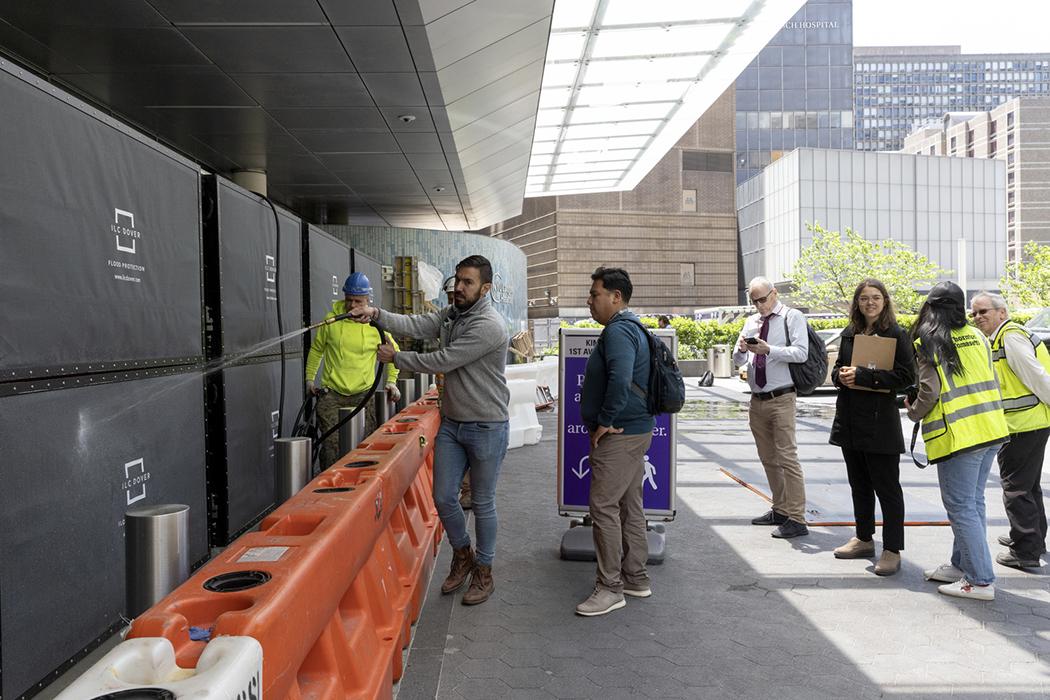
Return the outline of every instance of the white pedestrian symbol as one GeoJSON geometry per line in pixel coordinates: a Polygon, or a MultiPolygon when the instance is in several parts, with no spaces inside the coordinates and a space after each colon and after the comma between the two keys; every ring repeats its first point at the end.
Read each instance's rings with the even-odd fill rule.
{"type": "Polygon", "coordinates": [[[644,462],[644,480],[648,481],[653,490],[659,490],[655,480],[656,467],[651,462],[648,455],[645,455],[644,462]]]}

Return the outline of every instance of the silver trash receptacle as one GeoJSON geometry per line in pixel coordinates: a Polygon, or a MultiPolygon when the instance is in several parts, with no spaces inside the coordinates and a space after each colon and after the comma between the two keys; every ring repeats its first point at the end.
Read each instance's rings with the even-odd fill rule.
{"type": "Polygon", "coordinates": [[[189,506],[181,504],[166,504],[137,507],[126,511],[125,520],[126,615],[134,618],[154,605],[188,578],[190,573],[189,550],[189,506]]]}
{"type": "Polygon", "coordinates": [[[311,477],[312,440],[308,437],[287,437],[274,440],[276,459],[275,484],[275,503],[279,505],[286,501],[305,487],[311,477]]]}
{"type": "Polygon", "coordinates": [[[715,378],[728,378],[732,376],[732,357],[731,346],[726,344],[717,344],[708,349],[708,367],[715,378]]]}

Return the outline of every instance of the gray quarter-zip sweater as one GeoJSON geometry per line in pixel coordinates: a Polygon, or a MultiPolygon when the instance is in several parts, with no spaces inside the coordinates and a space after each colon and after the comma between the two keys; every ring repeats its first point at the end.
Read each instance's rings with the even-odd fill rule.
{"type": "Polygon", "coordinates": [[[485,294],[470,309],[461,312],[452,305],[436,312],[417,315],[400,315],[381,310],[377,322],[393,333],[420,339],[441,338],[441,349],[430,353],[403,351],[396,353],[395,364],[398,368],[418,372],[445,373],[445,386],[441,409],[442,416],[461,422],[508,421],[509,392],[504,375],[509,336],[504,319],[485,294]]]}

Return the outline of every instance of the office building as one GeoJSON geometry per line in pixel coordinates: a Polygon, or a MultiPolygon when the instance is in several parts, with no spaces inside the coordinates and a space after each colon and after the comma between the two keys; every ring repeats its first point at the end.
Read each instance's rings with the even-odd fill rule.
{"type": "Polygon", "coordinates": [[[632,191],[526,198],[522,215],[489,227],[483,232],[517,244],[527,255],[528,318],[589,318],[586,303],[591,274],[600,264],[627,268],[634,284],[633,306],[636,310],[689,314],[697,307],[737,303],[738,257],[733,169],[733,88],[728,89],[632,191]]]}
{"type": "Polygon", "coordinates": [[[736,82],[736,154],[737,184],[748,180],[778,158],[798,147],[853,148],[853,41],[851,0],[809,0],[783,27],[740,75],[736,82]]]}
{"type": "Polygon", "coordinates": [[[909,153],[1002,160],[1006,165],[1007,262],[1021,261],[1024,246],[1029,240],[1050,244],[1050,116],[1050,97],[1038,98],[1013,98],[986,112],[945,115],[941,120],[920,128],[905,138],[903,151],[909,153]]]}
{"type": "Polygon", "coordinates": [[[902,148],[905,136],[918,126],[932,118],[939,118],[947,112],[970,112],[987,111],[1007,100],[1017,97],[1050,96],[1050,53],[1030,54],[962,54],[960,46],[918,46],[914,47],[854,47],[855,140],[857,150],[894,151],[902,148]]]}
{"type": "Polygon", "coordinates": [[[745,279],[762,274],[778,285],[785,283],[804,246],[813,240],[807,224],[817,222],[827,230],[840,231],[850,228],[870,240],[899,240],[950,272],[943,278],[957,280],[961,249],[965,247],[966,275],[969,289],[997,289],[1006,261],[1006,164],[995,159],[968,159],[896,153],[868,153],[805,148],[787,155],[767,167],[759,176],[737,187],[737,202],[745,279]]]}

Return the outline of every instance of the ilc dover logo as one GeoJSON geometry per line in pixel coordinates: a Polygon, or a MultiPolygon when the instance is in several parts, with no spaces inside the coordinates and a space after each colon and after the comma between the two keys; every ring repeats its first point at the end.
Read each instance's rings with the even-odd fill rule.
{"type": "Polygon", "coordinates": [[[113,236],[116,257],[107,260],[108,266],[113,269],[113,279],[120,282],[141,284],[146,267],[138,262],[137,257],[141,253],[142,233],[136,228],[134,212],[118,208],[114,208],[113,222],[109,226],[109,233],[113,236]]]}
{"type": "Polygon", "coordinates": [[[277,295],[276,282],[277,280],[277,272],[276,257],[273,255],[265,254],[264,264],[263,268],[265,277],[264,293],[267,301],[277,301],[277,295]]]}
{"type": "Polygon", "coordinates": [[[122,486],[126,495],[126,505],[131,505],[146,498],[146,483],[150,480],[151,474],[145,470],[143,458],[141,458],[124,463],[124,478],[122,482],[122,486]]]}

